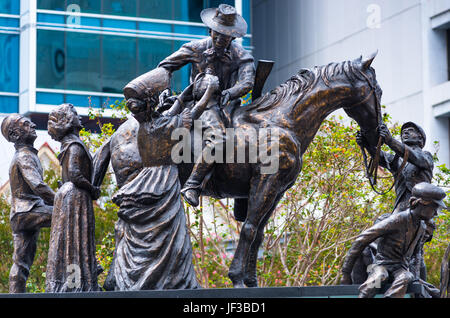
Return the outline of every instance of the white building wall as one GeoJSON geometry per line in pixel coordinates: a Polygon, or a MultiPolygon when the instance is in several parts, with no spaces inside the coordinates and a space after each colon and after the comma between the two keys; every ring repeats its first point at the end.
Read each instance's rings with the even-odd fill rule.
{"type": "Polygon", "coordinates": [[[447,75],[447,57],[444,25],[450,21],[450,0],[347,0],[343,1],[329,0],[253,0],[253,42],[255,59],[271,59],[275,61],[274,68],[265,86],[266,90],[281,84],[300,69],[357,58],[361,55],[368,55],[378,49],[378,54],[372,66],[376,69],[378,82],[383,90],[382,104],[387,106],[386,111],[399,123],[413,121],[423,126],[429,136],[426,149],[434,151],[433,141],[439,141],[440,147],[438,154],[440,161],[449,164],[448,117],[450,113],[450,93],[447,75]],[[443,95],[436,100],[436,93],[443,95]],[[436,24],[442,28],[437,30],[436,24]]]}

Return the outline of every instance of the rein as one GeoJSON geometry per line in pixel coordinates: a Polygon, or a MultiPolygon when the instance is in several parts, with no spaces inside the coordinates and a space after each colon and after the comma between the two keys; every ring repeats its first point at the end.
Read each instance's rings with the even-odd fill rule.
{"type": "MultiPolygon", "coordinates": [[[[360,146],[362,153],[366,176],[373,191],[380,195],[384,195],[390,192],[393,188],[395,184],[395,178],[399,175],[406,165],[409,155],[409,151],[405,146],[405,149],[402,163],[399,169],[394,175],[394,180],[392,184],[387,191],[383,191],[376,189],[377,180],[377,176],[382,144],[383,144],[383,140],[380,135],[378,141],[376,148],[375,156],[369,160],[369,164],[367,161],[367,156],[363,146],[360,146]]],[[[366,98],[362,101],[353,106],[366,102],[373,94],[375,98],[376,106],[377,130],[378,130],[380,126],[382,121],[381,112],[381,107],[379,99],[375,92],[376,90],[373,86],[369,78],[363,73],[362,73],[370,87],[371,91],[366,98]]]]}

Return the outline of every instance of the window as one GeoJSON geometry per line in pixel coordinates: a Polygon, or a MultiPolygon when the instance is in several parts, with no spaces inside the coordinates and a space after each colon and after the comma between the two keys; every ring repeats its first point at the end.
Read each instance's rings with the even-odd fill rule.
{"type": "Polygon", "coordinates": [[[62,11],[66,11],[68,6],[72,4],[79,5],[81,12],[90,13],[97,13],[97,14],[101,12],[101,0],[37,0],[37,8],[40,9],[53,10],[62,11]]]}
{"type": "MultiPolygon", "coordinates": [[[[103,0],[103,6],[102,13],[104,14],[111,15],[134,16],[136,16],[137,10],[137,5],[140,1],[120,0],[103,0]]],[[[167,1],[162,1],[160,2],[164,3],[167,1]]]]}
{"type": "Polygon", "coordinates": [[[136,44],[136,39],[131,37],[111,36],[103,36],[102,54],[102,85],[101,92],[121,93],[124,86],[137,75],[136,44]]]}
{"type": "Polygon", "coordinates": [[[12,14],[16,15],[20,14],[20,1],[16,0],[0,0],[0,13],[8,14],[12,14]]]}
{"type": "Polygon", "coordinates": [[[0,92],[13,92],[17,93],[19,89],[19,35],[11,34],[0,34],[0,61],[2,61],[0,64],[0,92]]]}
{"type": "Polygon", "coordinates": [[[18,97],[5,96],[1,96],[0,94],[0,113],[14,113],[18,112],[18,97]]]}
{"type": "Polygon", "coordinates": [[[73,32],[66,32],[66,65],[65,80],[67,89],[87,91],[102,91],[102,83],[101,72],[102,68],[101,53],[101,44],[100,40],[101,36],[97,34],[89,34],[73,32]]]}
{"type": "Polygon", "coordinates": [[[38,73],[37,82],[37,86],[43,88],[65,89],[64,79],[66,64],[66,55],[64,43],[65,43],[64,33],[55,31],[39,30],[37,33],[37,75],[38,73]]]}
{"type": "Polygon", "coordinates": [[[173,20],[189,21],[194,22],[201,22],[200,13],[204,8],[216,7],[222,3],[233,5],[235,4],[235,0],[132,0],[134,1],[126,0],[38,0],[37,4],[39,9],[55,10],[60,11],[65,11],[69,4],[76,4],[80,6],[81,12],[110,15],[131,16],[147,18],[173,20]]]}
{"type": "MultiPolygon", "coordinates": [[[[130,81],[140,75],[156,67],[158,63],[180,47],[185,42],[179,41],[94,34],[44,30],[37,30],[37,49],[39,53],[37,59],[37,87],[42,88],[74,90],[111,93],[122,93],[123,87],[130,81]]],[[[173,89],[179,91],[188,85],[190,68],[186,67],[173,74],[173,89]]]]}
{"type": "Polygon", "coordinates": [[[447,77],[450,82],[450,29],[447,29],[446,32],[447,56],[447,69],[448,77],[447,77]]]}
{"type": "MultiPolygon", "coordinates": [[[[142,39],[142,38],[138,40],[139,42],[139,50],[137,59],[138,63],[138,75],[142,74],[149,71],[154,68],[166,57],[177,50],[185,42],[168,40],[146,39],[142,39]]],[[[172,80],[172,89],[177,92],[180,92],[189,85],[189,66],[186,66],[181,69],[173,73],[172,80]]]]}

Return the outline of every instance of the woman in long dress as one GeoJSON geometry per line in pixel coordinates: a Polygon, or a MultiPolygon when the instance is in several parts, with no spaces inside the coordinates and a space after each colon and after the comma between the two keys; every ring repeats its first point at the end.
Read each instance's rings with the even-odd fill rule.
{"type": "Polygon", "coordinates": [[[79,132],[81,128],[80,120],[74,107],[70,104],[63,104],[49,114],[48,132],[51,137],[61,143],[61,150],[58,156],[62,169],[62,185],[56,194],[52,219],[46,278],[46,292],[68,292],[95,291],[99,290],[97,279],[97,269],[95,235],[95,221],[92,201],[98,198],[100,194],[100,188],[92,185],[91,181],[92,175],[92,159],[88,150],[79,138],[79,132]]]}
{"type": "MultiPolygon", "coordinates": [[[[113,201],[120,206],[118,226],[121,230],[116,247],[115,263],[113,269],[117,290],[181,289],[199,288],[192,261],[192,249],[180,192],[181,190],[177,166],[172,162],[171,152],[176,142],[171,139],[173,131],[178,128],[190,129],[193,119],[198,118],[206,106],[213,92],[218,90],[218,82],[217,77],[212,85],[208,80],[202,92],[204,97],[191,109],[185,108],[182,112],[183,96],[192,94],[192,85],[185,90],[169,110],[161,114],[143,104],[139,107],[140,101],[128,100],[129,107],[140,124],[138,135],[138,146],[144,167],[138,176],[119,190],[113,197],[113,201]]],[[[156,68],[153,83],[163,76],[158,76],[160,71],[156,68]]]]}

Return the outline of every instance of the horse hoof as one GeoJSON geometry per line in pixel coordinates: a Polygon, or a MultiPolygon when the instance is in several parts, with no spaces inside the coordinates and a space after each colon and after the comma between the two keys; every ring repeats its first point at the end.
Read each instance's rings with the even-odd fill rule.
{"type": "Polygon", "coordinates": [[[242,275],[237,275],[232,273],[234,272],[229,272],[228,275],[233,285],[233,288],[245,288],[244,280],[242,277],[242,275]]]}
{"type": "Polygon", "coordinates": [[[244,280],[244,284],[248,287],[258,287],[257,279],[256,278],[252,278],[250,279],[246,279],[244,280]]]}
{"type": "Polygon", "coordinates": [[[244,288],[246,287],[243,281],[239,281],[241,282],[233,282],[233,288],[244,288]]]}

